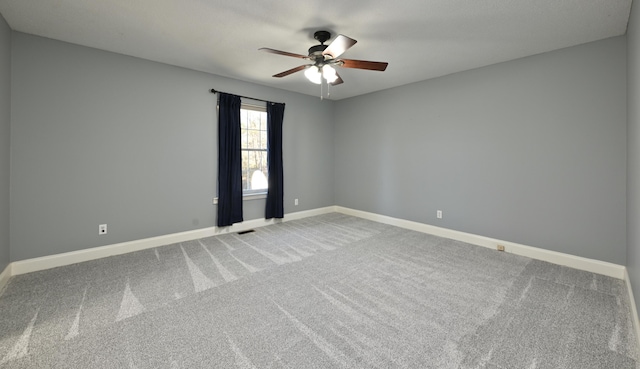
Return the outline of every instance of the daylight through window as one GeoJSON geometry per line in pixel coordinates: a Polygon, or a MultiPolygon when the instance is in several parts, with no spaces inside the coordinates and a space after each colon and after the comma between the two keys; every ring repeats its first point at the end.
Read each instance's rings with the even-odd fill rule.
{"type": "Polygon", "coordinates": [[[267,118],[266,109],[262,107],[247,105],[243,104],[241,109],[242,171],[243,194],[265,193],[268,187],[267,152],[267,118]]]}

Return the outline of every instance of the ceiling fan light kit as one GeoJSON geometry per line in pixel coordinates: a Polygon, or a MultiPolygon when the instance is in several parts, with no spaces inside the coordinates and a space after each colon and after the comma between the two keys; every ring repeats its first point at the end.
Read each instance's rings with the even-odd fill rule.
{"type": "Polygon", "coordinates": [[[338,85],[344,82],[335,69],[334,66],[357,69],[380,71],[384,71],[389,64],[385,62],[380,62],[346,59],[338,59],[343,53],[356,44],[356,40],[340,34],[328,45],[323,44],[331,38],[330,32],[321,30],[314,33],[314,38],[320,42],[320,45],[315,45],[309,48],[307,56],[268,48],[262,48],[258,50],[275,54],[305,59],[312,61],[314,63],[299,66],[277,74],[272,77],[281,78],[300,71],[305,70],[305,75],[307,79],[313,83],[322,85],[323,79],[330,85],[338,85]]]}
{"type": "Polygon", "coordinates": [[[308,80],[315,84],[321,84],[323,78],[328,84],[333,84],[337,81],[338,77],[336,70],[330,65],[319,66],[313,65],[308,67],[304,74],[308,80]]]}

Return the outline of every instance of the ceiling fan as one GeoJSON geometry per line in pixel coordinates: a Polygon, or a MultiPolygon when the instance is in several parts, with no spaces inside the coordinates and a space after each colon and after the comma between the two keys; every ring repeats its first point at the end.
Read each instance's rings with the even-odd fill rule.
{"type": "Polygon", "coordinates": [[[314,33],[314,38],[321,43],[308,49],[308,55],[303,55],[267,48],[260,48],[259,50],[275,54],[293,57],[310,60],[313,64],[302,65],[274,75],[273,77],[280,78],[306,69],[305,75],[312,83],[321,84],[323,78],[331,85],[337,85],[344,82],[333,67],[338,66],[345,68],[350,68],[379,71],[384,71],[389,63],[381,62],[347,59],[337,59],[358,41],[340,34],[328,45],[323,44],[332,37],[330,32],[321,30],[314,33]]]}

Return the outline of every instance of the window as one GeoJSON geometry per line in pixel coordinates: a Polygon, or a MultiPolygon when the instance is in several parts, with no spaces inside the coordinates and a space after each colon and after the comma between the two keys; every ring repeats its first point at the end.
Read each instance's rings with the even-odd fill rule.
{"type": "Polygon", "coordinates": [[[243,194],[247,195],[259,193],[266,193],[268,188],[267,145],[267,115],[265,107],[242,104],[240,113],[241,125],[241,129],[242,177],[243,194]]]}

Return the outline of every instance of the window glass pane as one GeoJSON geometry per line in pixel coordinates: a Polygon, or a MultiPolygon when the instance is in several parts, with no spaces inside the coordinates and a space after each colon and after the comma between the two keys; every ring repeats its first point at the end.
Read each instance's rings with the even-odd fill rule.
{"type": "Polygon", "coordinates": [[[253,111],[248,111],[248,129],[260,129],[261,112],[253,111]]]}
{"type": "Polygon", "coordinates": [[[247,120],[248,122],[247,115],[248,111],[243,109],[241,109],[240,113],[241,125],[241,129],[246,129],[247,127],[247,120]]]}
{"type": "Polygon", "coordinates": [[[246,129],[242,129],[241,132],[241,147],[242,149],[246,149],[249,148],[248,143],[248,133],[246,129]]]}
{"type": "Polygon", "coordinates": [[[249,130],[249,147],[250,145],[252,149],[259,149],[260,147],[260,135],[261,137],[260,131],[254,129],[250,129],[252,130],[249,130]]]}
{"type": "Polygon", "coordinates": [[[252,172],[256,170],[260,170],[261,168],[261,159],[260,152],[255,151],[253,152],[252,153],[252,161],[250,164],[250,171],[252,172]]]}
{"type": "Polygon", "coordinates": [[[247,169],[249,173],[249,177],[251,176],[251,172],[252,174],[256,169],[257,168],[256,153],[255,151],[251,151],[249,154],[249,164],[247,168],[247,169]]]}
{"type": "Polygon", "coordinates": [[[267,148],[267,132],[268,131],[264,130],[262,131],[261,132],[261,141],[260,148],[264,150],[268,149],[267,148]]]}
{"type": "Polygon", "coordinates": [[[260,120],[259,120],[257,129],[262,130],[266,130],[266,121],[263,121],[262,119],[264,114],[261,114],[260,116],[260,120]]]}
{"type": "Polygon", "coordinates": [[[248,189],[249,184],[248,173],[246,170],[243,170],[242,173],[242,187],[243,191],[247,189],[248,189]]]}
{"type": "Polygon", "coordinates": [[[244,150],[243,149],[241,153],[242,155],[242,166],[243,168],[247,168],[249,160],[249,152],[244,150]]]}
{"type": "Polygon", "coordinates": [[[248,182],[249,184],[248,177],[248,173],[247,168],[246,170],[249,160],[249,156],[247,151],[243,151],[241,152],[242,156],[242,166],[243,170],[242,171],[242,186],[243,190],[248,188],[248,182]]]}
{"type": "Polygon", "coordinates": [[[266,177],[268,173],[267,158],[267,152],[265,151],[260,151],[259,153],[261,160],[261,165],[260,169],[264,174],[266,177]]]}
{"type": "Polygon", "coordinates": [[[247,169],[248,173],[247,174],[249,181],[248,189],[253,189],[253,183],[251,183],[251,179],[252,179],[251,175],[255,170],[255,152],[251,151],[250,153],[249,151],[249,163],[247,169]]]}

